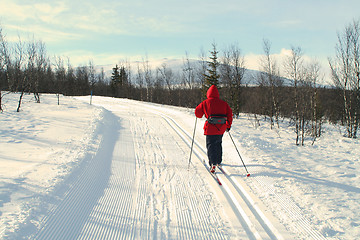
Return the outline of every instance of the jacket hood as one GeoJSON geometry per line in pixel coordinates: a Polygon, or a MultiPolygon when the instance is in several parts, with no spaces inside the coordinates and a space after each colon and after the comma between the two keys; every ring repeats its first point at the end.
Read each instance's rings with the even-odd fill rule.
{"type": "Polygon", "coordinates": [[[219,93],[217,87],[214,85],[213,85],[208,89],[207,94],[207,98],[219,98],[219,93]]]}

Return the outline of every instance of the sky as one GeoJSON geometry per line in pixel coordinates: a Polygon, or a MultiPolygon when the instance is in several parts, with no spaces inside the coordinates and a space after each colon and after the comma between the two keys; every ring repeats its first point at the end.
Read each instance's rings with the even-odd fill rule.
{"type": "Polygon", "coordinates": [[[83,65],[92,60],[95,65],[115,64],[122,60],[137,61],[146,58],[151,60],[168,59],[182,59],[187,55],[191,58],[199,58],[201,52],[209,53],[214,42],[221,56],[221,51],[232,45],[238,46],[245,57],[247,68],[258,70],[259,55],[263,54],[263,39],[268,39],[271,43],[271,52],[275,55],[284,55],[292,46],[301,47],[306,57],[318,60],[324,67],[328,69],[327,58],[335,55],[335,46],[337,42],[337,34],[353,21],[360,19],[360,0],[254,0],[250,1],[238,0],[88,0],[0,0],[0,24],[8,42],[18,41],[18,35],[23,40],[35,38],[45,42],[48,55],[65,56],[69,58],[72,65],[83,65]]]}

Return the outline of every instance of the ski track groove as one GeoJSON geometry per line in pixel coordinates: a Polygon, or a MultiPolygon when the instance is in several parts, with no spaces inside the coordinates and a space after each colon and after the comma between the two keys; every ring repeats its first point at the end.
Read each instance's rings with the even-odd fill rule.
{"type": "MultiPolygon", "coordinates": [[[[192,236],[187,236],[192,239],[225,239],[225,236],[218,231],[218,226],[213,226],[220,220],[216,216],[216,214],[209,214],[211,207],[210,202],[205,199],[200,200],[202,201],[195,200],[196,198],[194,193],[192,194],[188,192],[186,186],[181,184],[182,188],[180,192],[182,192],[182,195],[187,194],[184,198],[187,199],[188,204],[185,204],[190,207],[189,212],[190,212],[189,217],[193,220],[189,221],[183,220],[188,224],[186,228],[194,224],[194,220],[197,223],[199,234],[195,234],[195,231],[192,236]]],[[[193,192],[199,192],[199,183],[198,179],[196,180],[187,182],[189,189],[198,189],[193,192]],[[193,186],[190,184],[196,184],[193,186]]],[[[169,121],[163,115],[162,117],[180,137],[185,142],[184,136],[175,129],[174,128],[169,121]]]]}
{"type": "Polygon", "coordinates": [[[236,179],[231,176],[228,176],[228,178],[236,189],[240,194],[246,203],[259,221],[260,224],[264,229],[269,236],[273,239],[278,238],[282,240],[283,240],[282,236],[280,235],[271,222],[267,219],[262,210],[258,207],[256,203],[248,194],[241,184],[236,179]]]}
{"type": "MultiPolygon", "coordinates": [[[[242,208],[238,203],[238,201],[234,198],[233,194],[229,188],[228,189],[225,182],[225,186],[223,182],[223,187],[225,190],[224,194],[227,195],[228,200],[230,198],[232,202],[231,205],[235,208],[236,208],[242,219],[238,219],[244,227],[250,239],[259,239],[261,238],[259,234],[254,227],[250,220],[246,215],[242,208]]],[[[180,126],[172,118],[162,114],[161,115],[169,124],[170,125],[176,125],[172,127],[184,141],[191,141],[192,137],[180,126]],[[182,135],[183,132],[186,136],[185,138],[183,134],[182,135]]],[[[261,216],[257,214],[254,213],[254,210],[250,209],[261,226],[263,226],[264,225],[260,222],[266,222],[266,220],[262,219],[258,219],[262,217],[261,216]]],[[[269,234],[267,229],[264,229],[271,239],[277,239],[276,235],[275,233],[271,233],[269,234]]],[[[206,151],[195,141],[194,140],[194,145],[197,146],[206,156],[206,151]]],[[[231,180],[229,184],[234,185],[231,180]]],[[[195,150],[194,148],[194,154],[197,155],[195,150]]],[[[238,193],[242,196],[243,194],[240,192],[238,193]]],[[[226,178],[231,179],[226,176],[223,177],[226,178]]],[[[278,239],[282,239],[281,235],[278,239]]],[[[234,188],[238,189],[235,185],[234,188]]],[[[220,179],[223,181],[225,179],[220,179]]]]}
{"type": "MultiPolygon", "coordinates": [[[[230,174],[229,176],[229,171],[223,165],[222,169],[226,172],[222,175],[221,179],[227,179],[232,187],[234,187],[234,191],[239,194],[239,195],[254,216],[257,221],[268,236],[272,239],[284,239],[277,230],[267,218],[263,213],[262,210],[257,207],[256,203],[250,196],[237,180],[230,174]]],[[[246,213],[242,210],[241,206],[236,206],[240,214],[245,216],[242,218],[245,220],[245,224],[249,227],[249,231],[255,239],[261,239],[261,234],[256,231],[256,227],[246,215],[246,213]]],[[[225,183],[225,187],[229,188],[225,183]]],[[[232,198],[235,196],[229,196],[232,198]]]]}
{"type": "MultiPolygon", "coordinates": [[[[311,227],[309,220],[304,217],[302,213],[300,208],[292,201],[288,198],[284,199],[284,196],[277,194],[274,190],[270,185],[268,181],[260,179],[259,180],[259,176],[255,176],[254,179],[269,192],[273,193],[279,201],[280,205],[284,211],[288,212],[288,214],[298,221],[299,224],[296,224],[299,233],[304,234],[305,231],[312,239],[318,240],[322,240],[327,239],[323,235],[316,230],[311,227]]],[[[255,215],[256,219],[259,221],[260,225],[268,225],[263,228],[269,235],[270,239],[277,239],[275,238],[283,239],[276,230],[272,233],[271,225],[268,229],[269,224],[267,219],[262,219],[262,212],[257,213],[256,206],[249,206],[255,210],[251,210],[255,215]]],[[[192,137],[180,126],[172,118],[162,114],[163,118],[168,118],[167,122],[171,125],[170,121],[181,131],[186,135],[186,137],[181,133],[177,130],[174,129],[182,138],[185,142],[189,138],[191,142],[192,137]]],[[[194,147],[196,146],[206,155],[206,151],[194,140],[194,147]]],[[[239,188],[234,182],[230,177],[224,176],[229,179],[233,186],[237,189],[239,188]]],[[[245,201],[249,202],[241,191],[238,190],[239,194],[243,196],[245,201]]]]}
{"type": "MultiPolygon", "coordinates": [[[[213,228],[214,222],[208,221],[214,218],[209,217],[208,211],[210,204],[204,211],[204,207],[203,203],[207,201],[203,198],[200,202],[196,197],[195,192],[199,192],[198,190],[192,191],[188,191],[189,187],[191,189],[198,188],[199,184],[197,183],[200,181],[195,181],[195,186],[190,186],[194,181],[187,181],[187,185],[184,183],[177,185],[177,195],[184,199],[178,202],[187,209],[187,214],[183,214],[183,218],[181,218],[186,227],[184,229],[193,229],[188,233],[187,238],[194,239],[212,239],[211,236],[213,236],[213,228]]],[[[181,169],[180,172],[183,178],[188,179],[188,171],[181,169]]],[[[221,237],[217,239],[222,239],[225,237],[221,236],[221,237]]],[[[168,122],[165,118],[164,121],[168,122]]],[[[183,213],[186,211],[180,211],[183,213]]]]}
{"type": "Polygon", "coordinates": [[[263,180],[267,177],[261,176],[263,177],[257,176],[255,178],[258,183],[269,192],[273,194],[275,196],[279,203],[284,212],[285,211],[296,220],[300,224],[296,224],[297,229],[300,234],[304,235],[304,231],[305,232],[313,238],[311,239],[317,239],[322,240],[326,239],[325,237],[311,227],[310,223],[303,215],[300,208],[291,200],[287,197],[286,197],[282,194],[280,194],[276,193],[269,183],[269,181],[263,180]]]}

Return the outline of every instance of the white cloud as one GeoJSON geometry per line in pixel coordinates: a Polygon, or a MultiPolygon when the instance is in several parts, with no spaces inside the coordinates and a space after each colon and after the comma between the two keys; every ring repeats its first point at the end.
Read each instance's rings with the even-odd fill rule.
{"type": "Polygon", "coordinates": [[[61,2],[46,3],[26,4],[27,3],[17,4],[16,2],[0,0],[1,9],[0,10],[1,19],[4,29],[8,33],[6,38],[10,41],[17,41],[18,35],[25,37],[32,35],[46,42],[62,41],[65,39],[73,39],[79,37],[80,35],[64,31],[60,26],[62,21],[58,17],[67,10],[65,4],[61,2]]]}
{"type": "Polygon", "coordinates": [[[22,39],[25,38],[30,38],[34,35],[35,39],[39,39],[46,43],[59,42],[66,40],[77,39],[81,36],[79,34],[69,33],[62,31],[41,26],[32,26],[31,28],[24,26],[5,24],[4,27],[7,33],[10,30],[14,34],[7,34],[6,39],[10,42],[17,42],[19,35],[22,39]],[[19,34],[21,33],[26,33],[24,34],[19,34]]]}
{"type": "Polygon", "coordinates": [[[1,6],[0,10],[0,14],[5,20],[9,19],[11,21],[22,22],[26,21],[35,20],[39,18],[39,17],[43,17],[47,20],[52,19],[57,15],[66,10],[66,8],[64,4],[60,2],[56,2],[51,4],[47,3],[28,4],[24,3],[18,4],[12,1],[0,0],[0,4],[1,6]]]}
{"type": "Polygon", "coordinates": [[[51,5],[48,3],[42,3],[34,4],[34,8],[38,11],[45,14],[57,15],[67,10],[69,10],[63,2],[53,2],[53,5],[51,5]]]}
{"type": "Polygon", "coordinates": [[[27,6],[20,6],[15,3],[11,2],[6,2],[2,0],[3,1],[0,1],[1,8],[0,9],[0,14],[4,20],[5,17],[5,19],[9,18],[10,19],[16,19],[19,21],[24,21],[28,18],[28,14],[26,14],[30,11],[31,7],[27,5],[27,6]]]}

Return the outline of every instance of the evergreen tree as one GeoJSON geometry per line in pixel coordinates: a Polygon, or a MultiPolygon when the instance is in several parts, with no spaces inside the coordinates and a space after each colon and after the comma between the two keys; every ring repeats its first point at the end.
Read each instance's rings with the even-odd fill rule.
{"type": "Polygon", "coordinates": [[[119,78],[119,83],[121,87],[126,86],[128,83],[128,75],[124,66],[123,65],[120,69],[119,78]]]}
{"type": "Polygon", "coordinates": [[[127,93],[128,84],[129,84],[128,78],[128,74],[124,66],[120,67],[117,65],[116,66],[113,70],[111,78],[111,86],[113,93],[114,96],[117,97],[126,97],[127,93]]]}
{"type": "Polygon", "coordinates": [[[113,95],[113,96],[117,96],[117,92],[118,86],[120,83],[120,77],[119,68],[117,64],[114,69],[113,67],[113,71],[111,77],[111,87],[113,95]]]}
{"type": "Polygon", "coordinates": [[[217,55],[218,53],[218,51],[216,49],[216,45],[212,43],[213,49],[211,52],[210,50],[211,56],[209,57],[211,61],[208,61],[208,66],[207,70],[208,74],[204,74],[205,80],[203,86],[203,96],[207,97],[206,96],[206,93],[209,87],[213,85],[217,86],[218,87],[220,75],[217,73],[218,71],[219,64],[217,55]]]}
{"type": "Polygon", "coordinates": [[[116,84],[120,83],[120,77],[119,68],[117,64],[114,69],[113,67],[112,77],[111,75],[111,81],[112,85],[118,85],[116,84]]]}

